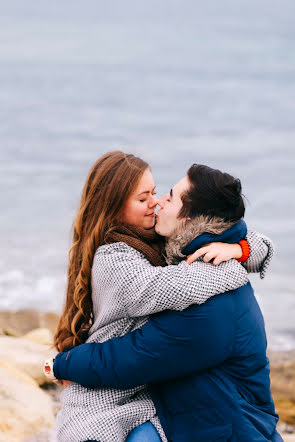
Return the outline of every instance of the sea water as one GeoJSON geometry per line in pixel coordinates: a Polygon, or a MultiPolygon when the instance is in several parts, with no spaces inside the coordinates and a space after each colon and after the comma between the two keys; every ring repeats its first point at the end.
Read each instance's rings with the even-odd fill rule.
{"type": "Polygon", "coordinates": [[[0,309],[16,310],[27,307],[60,312],[65,292],[67,260],[71,226],[79,203],[82,187],[90,166],[100,155],[109,150],[120,149],[140,155],[151,164],[159,195],[168,191],[181,178],[192,163],[203,163],[230,173],[240,178],[247,198],[246,220],[248,225],[271,237],[275,244],[276,254],[265,280],[261,281],[257,275],[251,279],[264,314],[271,348],[286,349],[295,348],[294,229],[295,59],[294,1],[290,0],[275,2],[250,0],[238,2],[233,0],[204,2],[167,0],[143,2],[131,1],[56,1],[11,0],[1,5],[0,28],[0,140],[1,159],[0,166],[1,202],[0,235],[1,244],[0,265],[0,309]]]}

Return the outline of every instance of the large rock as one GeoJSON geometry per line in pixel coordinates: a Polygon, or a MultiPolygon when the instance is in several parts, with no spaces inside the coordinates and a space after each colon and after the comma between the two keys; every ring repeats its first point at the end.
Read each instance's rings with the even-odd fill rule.
{"type": "Polygon", "coordinates": [[[49,329],[45,328],[38,328],[36,329],[31,331],[24,335],[22,338],[39,344],[52,346],[53,344],[53,335],[51,331],[49,329]]]}
{"type": "Polygon", "coordinates": [[[20,310],[16,312],[4,311],[0,312],[0,335],[22,336],[23,335],[34,329],[41,328],[46,328],[50,330],[53,335],[56,329],[59,316],[54,313],[40,312],[36,310],[20,310]]]}
{"type": "Polygon", "coordinates": [[[18,338],[7,336],[0,336],[0,361],[11,364],[18,370],[20,370],[32,378],[40,385],[49,382],[43,372],[43,364],[45,360],[56,353],[50,346],[42,345],[22,338],[18,338]]]}
{"type": "Polygon", "coordinates": [[[295,350],[290,352],[278,352],[269,354],[270,362],[271,389],[277,411],[281,420],[291,425],[295,425],[295,350]]]}
{"type": "Polygon", "coordinates": [[[0,362],[0,441],[11,442],[15,442],[22,441],[31,437],[36,433],[54,428],[55,422],[52,403],[50,397],[39,388],[35,381],[27,375],[6,363],[0,362]]]}

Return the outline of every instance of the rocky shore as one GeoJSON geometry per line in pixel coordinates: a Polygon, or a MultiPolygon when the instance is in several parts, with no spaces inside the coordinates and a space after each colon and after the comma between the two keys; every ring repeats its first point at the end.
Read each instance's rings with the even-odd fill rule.
{"type": "MultiPolygon", "coordinates": [[[[0,312],[0,442],[54,442],[55,416],[59,408],[59,387],[47,382],[42,370],[43,361],[54,351],[51,347],[53,334],[55,330],[58,318],[55,313],[46,313],[30,310],[23,310],[14,313],[10,312],[0,312]]],[[[288,352],[273,352],[269,354],[271,369],[271,385],[277,411],[280,416],[279,429],[285,442],[295,441],[295,350],[288,352]]]]}

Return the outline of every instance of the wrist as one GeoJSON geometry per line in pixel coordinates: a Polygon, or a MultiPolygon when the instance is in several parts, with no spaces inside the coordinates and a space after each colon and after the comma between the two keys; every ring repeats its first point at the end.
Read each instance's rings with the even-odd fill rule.
{"type": "Polygon", "coordinates": [[[51,358],[47,360],[44,363],[43,367],[43,371],[45,375],[48,379],[49,380],[54,381],[58,380],[57,379],[54,374],[53,367],[54,362],[55,358],[51,358]]]}
{"type": "Polygon", "coordinates": [[[233,258],[239,260],[241,258],[243,253],[241,245],[238,243],[237,243],[233,245],[234,247],[234,254],[233,258]]]}
{"type": "Polygon", "coordinates": [[[241,247],[242,251],[242,255],[238,260],[238,262],[244,262],[249,258],[250,254],[250,249],[249,244],[247,240],[242,240],[238,243],[241,247]]]}

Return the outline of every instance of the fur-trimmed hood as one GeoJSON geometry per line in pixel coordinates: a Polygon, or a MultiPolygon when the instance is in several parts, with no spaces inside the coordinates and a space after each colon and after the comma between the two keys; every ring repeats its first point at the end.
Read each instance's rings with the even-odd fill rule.
{"type": "Polygon", "coordinates": [[[181,252],[185,246],[189,244],[194,239],[204,233],[209,233],[219,235],[221,234],[233,226],[237,222],[224,221],[222,218],[205,216],[201,215],[192,220],[188,220],[178,228],[172,236],[167,239],[165,248],[166,252],[166,262],[169,264],[176,264],[186,258],[181,252]]]}

